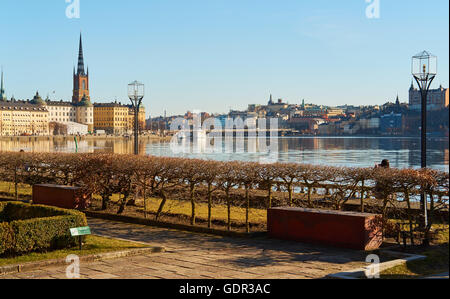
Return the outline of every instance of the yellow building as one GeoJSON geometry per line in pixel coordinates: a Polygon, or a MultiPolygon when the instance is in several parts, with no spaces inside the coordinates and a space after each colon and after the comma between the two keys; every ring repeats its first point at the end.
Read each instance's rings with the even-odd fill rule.
{"type": "MultiPolygon", "coordinates": [[[[139,121],[139,128],[140,130],[144,130],[146,126],[145,124],[146,122],[146,117],[145,108],[142,106],[141,105],[139,112],[138,123],[139,121]]],[[[128,127],[132,130],[134,130],[135,117],[134,116],[135,112],[133,107],[132,106],[128,106],[129,108],[129,122],[128,127]]]]}
{"type": "MultiPolygon", "coordinates": [[[[114,134],[118,135],[129,134],[133,131],[134,125],[134,111],[130,105],[123,105],[120,103],[114,102],[116,103],[100,103],[94,104],[94,126],[95,130],[103,130],[109,134],[114,134]]],[[[145,128],[145,108],[141,107],[139,115],[139,122],[141,128],[145,128]]]]}
{"type": "Polygon", "coordinates": [[[49,113],[47,109],[32,102],[18,101],[0,101],[0,136],[17,136],[24,135],[43,136],[49,134],[49,124],[48,119],[49,113]]]}

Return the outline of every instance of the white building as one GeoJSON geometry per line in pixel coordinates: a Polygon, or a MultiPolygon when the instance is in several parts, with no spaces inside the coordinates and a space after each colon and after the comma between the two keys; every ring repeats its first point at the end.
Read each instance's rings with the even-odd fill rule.
{"type": "Polygon", "coordinates": [[[89,133],[88,129],[88,125],[84,125],[79,123],[73,122],[68,122],[64,124],[67,126],[67,134],[70,135],[86,135],[89,133]]]}
{"type": "Polygon", "coordinates": [[[77,123],[88,126],[88,128],[93,128],[94,122],[94,108],[92,104],[88,100],[84,100],[77,104],[73,104],[72,102],[64,102],[46,101],[44,105],[49,112],[49,122],[54,122],[64,124],[73,123],[77,123]]]}

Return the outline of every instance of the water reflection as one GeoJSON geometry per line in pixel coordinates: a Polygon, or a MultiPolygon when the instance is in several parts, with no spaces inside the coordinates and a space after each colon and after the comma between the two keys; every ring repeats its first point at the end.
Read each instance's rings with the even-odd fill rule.
{"type": "MultiPolygon", "coordinates": [[[[392,167],[402,168],[407,167],[420,167],[420,138],[409,138],[347,137],[306,137],[302,138],[278,138],[278,153],[243,152],[239,153],[203,153],[198,148],[194,148],[188,153],[173,153],[168,143],[163,143],[153,140],[141,140],[139,153],[162,156],[171,156],[210,159],[225,161],[234,160],[249,161],[309,163],[327,165],[370,167],[384,159],[390,159],[392,167]]],[[[22,148],[28,152],[76,152],[76,145],[74,140],[70,138],[57,140],[50,139],[40,140],[30,138],[26,139],[0,140],[0,151],[18,151],[22,148]]],[[[130,139],[82,139],[78,144],[78,153],[89,153],[106,152],[120,154],[133,153],[134,142],[130,139]]],[[[433,168],[448,171],[449,161],[449,138],[438,138],[428,140],[428,165],[433,168]]]]}

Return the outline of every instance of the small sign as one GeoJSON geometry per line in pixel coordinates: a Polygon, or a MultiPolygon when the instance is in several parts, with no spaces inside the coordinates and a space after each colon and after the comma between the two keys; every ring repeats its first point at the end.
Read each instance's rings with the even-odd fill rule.
{"type": "Polygon", "coordinates": [[[80,227],[78,228],[74,228],[70,229],[71,236],[73,237],[80,236],[91,235],[91,232],[90,227],[80,227]]]}

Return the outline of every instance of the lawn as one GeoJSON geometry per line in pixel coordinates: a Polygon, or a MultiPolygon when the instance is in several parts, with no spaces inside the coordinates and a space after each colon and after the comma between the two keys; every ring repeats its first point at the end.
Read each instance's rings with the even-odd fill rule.
{"type": "Polygon", "coordinates": [[[428,257],[424,260],[415,261],[389,269],[381,273],[381,278],[386,279],[406,279],[421,278],[432,275],[444,273],[449,271],[449,224],[436,224],[433,228],[439,229],[439,233],[433,241],[433,245],[428,248],[414,248],[407,252],[428,257]]]}
{"type": "MultiPolygon", "coordinates": [[[[168,199],[162,213],[167,213],[176,215],[180,215],[190,217],[191,215],[191,203],[187,201],[172,200],[168,199]]],[[[263,209],[257,209],[251,208],[249,211],[249,221],[254,224],[265,224],[267,220],[267,210],[263,209]]],[[[212,219],[226,222],[228,218],[227,205],[221,204],[214,204],[212,208],[212,219]]],[[[245,223],[246,208],[231,206],[231,221],[234,223],[245,223]]],[[[196,203],[196,218],[206,220],[208,219],[208,203],[196,203]]],[[[157,213],[161,199],[152,198],[147,201],[147,211],[151,213],[157,213]]]]}
{"type": "MultiPolygon", "coordinates": [[[[0,182],[0,195],[7,195],[7,197],[9,197],[14,198],[15,194],[15,188],[14,183],[10,182],[0,182]]],[[[19,198],[23,196],[31,196],[32,194],[32,190],[31,186],[23,184],[18,184],[18,192],[19,198]]]]}
{"type": "Polygon", "coordinates": [[[449,248],[448,244],[439,245],[435,246],[423,251],[415,252],[428,257],[424,260],[420,260],[407,263],[387,270],[381,273],[381,279],[408,279],[421,278],[429,276],[436,274],[444,273],[449,271],[449,248]]]}
{"type": "Polygon", "coordinates": [[[82,256],[125,250],[137,248],[143,248],[148,247],[143,244],[96,236],[92,235],[86,237],[86,241],[83,245],[83,249],[81,252],[77,247],[68,249],[58,250],[42,253],[37,252],[15,257],[8,257],[0,258],[0,266],[1,266],[31,262],[56,259],[63,259],[72,254],[82,256]]]}

